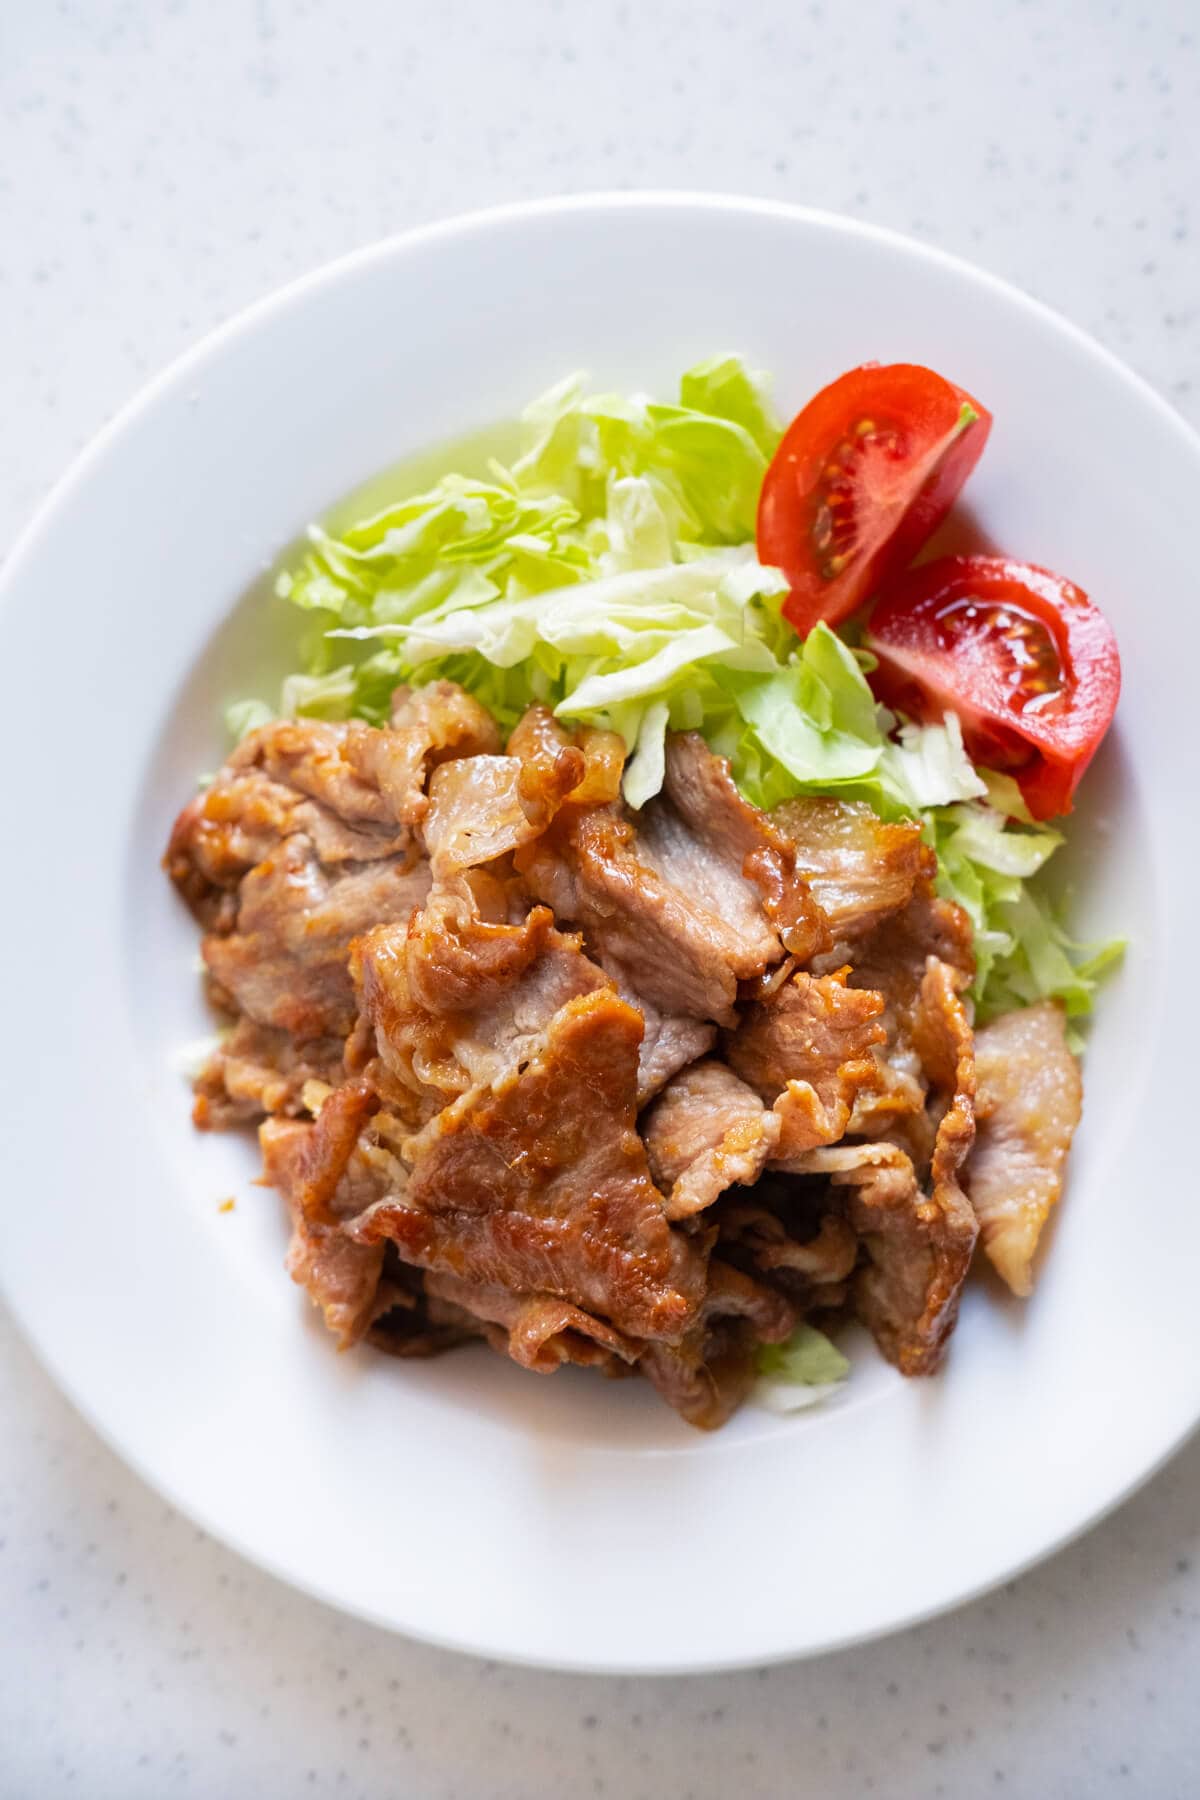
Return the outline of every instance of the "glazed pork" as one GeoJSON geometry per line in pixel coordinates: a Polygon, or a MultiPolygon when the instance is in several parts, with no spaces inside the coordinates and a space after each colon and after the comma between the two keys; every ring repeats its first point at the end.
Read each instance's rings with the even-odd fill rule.
{"type": "Polygon", "coordinates": [[[970,922],[932,889],[937,866],[914,825],[884,823],[860,803],[798,799],[764,815],[739,795],[726,764],[693,733],[668,738],[663,792],[635,813],[619,797],[625,746],[609,732],[567,733],[544,708],[533,708],[504,741],[493,719],[461,689],[445,681],[396,693],[389,725],[282,720],[251,733],[175,823],[164,866],[201,926],[209,992],[225,1030],[195,1084],[194,1120],[204,1129],[258,1124],[265,1180],[285,1199],[293,1229],[287,1264],[343,1348],[364,1339],[398,1355],[425,1355],[477,1338],[539,1374],[573,1362],[646,1378],[692,1424],[719,1426],[749,1390],[760,1345],[784,1341],[805,1318],[859,1317],[903,1374],[929,1374],[942,1358],[977,1238],[1013,1287],[1026,1292],[1036,1237],[1058,1190],[1079,1107],[1078,1073],[1053,1006],[995,1021],[975,1041],[967,992],[973,973],[970,922]]]}

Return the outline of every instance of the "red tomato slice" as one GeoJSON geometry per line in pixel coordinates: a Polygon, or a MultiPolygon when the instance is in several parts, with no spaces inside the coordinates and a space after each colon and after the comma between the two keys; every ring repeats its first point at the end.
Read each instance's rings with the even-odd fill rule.
{"type": "Polygon", "coordinates": [[[792,589],[783,611],[802,636],[821,620],[834,623],[853,613],[890,576],[906,566],[947,513],[983,449],[992,423],[990,413],[961,389],[922,365],[866,365],[848,372],[818,393],[791,423],[764,478],[757,518],[757,544],[760,561],[784,570],[792,589]]]}
{"type": "Polygon", "coordinates": [[[880,661],[870,683],[883,703],[924,722],[953,710],[961,719],[966,747],[976,762],[1013,773],[1031,814],[1039,820],[1071,810],[1073,792],[1109,727],[1120,691],[1120,659],[1112,627],[1080,588],[1045,570],[997,556],[945,557],[904,574],[879,600],[870,618],[865,643],[880,661]]]}

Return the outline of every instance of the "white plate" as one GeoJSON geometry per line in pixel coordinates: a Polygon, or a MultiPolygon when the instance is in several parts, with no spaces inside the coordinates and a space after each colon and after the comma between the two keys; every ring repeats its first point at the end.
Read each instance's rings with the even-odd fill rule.
{"type": "Polygon", "coordinates": [[[448,1645],[549,1666],[634,1671],[703,1669],[802,1655],[901,1626],[1000,1581],[1085,1527],[1173,1451],[1200,1416],[1200,1214],[1190,1160],[1198,957],[1186,932],[1198,871],[1193,826],[1198,641],[1193,531],[1200,490],[1200,446],[1165,405],[1093,343],[1013,290],[944,256],[864,226],[759,202],[628,195],[514,208],[423,231],[352,257],[252,310],[161,378],[93,447],[42,512],[4,574],[3,990],[3,1278],[19,1319],[58,1381],[115,1448],[205,1529],[293,1583],[366,1618],[448,1645]],[[840,1405],[785,1421],[749,1409],[714,1437],[690,1431],[639,1383],[611,1384],[576,1371],[537,1381],[480,1348],[414,1367],[361,1351],[339,1358],[280,1266],[285,1237],[275,1197],[251,1186],[256,1160],[248,1142],[193,1134],[171,1049],[207,1028],[194,971],[196,933],[157,867],[169,824],[199,770],[220,759],[219,704],[277,662],[276,610],[246,589],[309,518],[395,458],[513,413],[548,381],[582,364],[608,384],[665,387],[692,359],[733,346],[776,373],[780,403],[790,410],[836,372],[868,358],[932,362],[995,409],[995,433],[968,491],[978,527],[1008,551],[1068,572],[1105,607],[1121,638],[1127,676],[1118,730],[1091,777],[1075,831],[1084,928],[1130,934],[1128,964],[1105,996],[1086,1069],[1087,1104],[1069,1188],[1035,1299],[1025,1306],[973,1289],[941,1379],[906,1383],[866,1352],[840,1405]]]}

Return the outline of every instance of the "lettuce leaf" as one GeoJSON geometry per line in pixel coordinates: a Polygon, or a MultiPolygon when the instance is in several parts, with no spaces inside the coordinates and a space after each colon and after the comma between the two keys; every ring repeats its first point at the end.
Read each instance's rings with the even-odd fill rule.
{"type": "Polygon", "coordinates": [[[1081,1018],[1091,1011],[1099,978],[1120,960],[1125,945],[1120,939],[1089,946],[1073,941],[1036,877],[1063,841],[1061,834],[1050,826],[1012,820],[986,802],[974,800],[929,810],[925,815],[925,836],[939,856],[938,892],[962,905],[972,920],[977,968],[974,990],[979,1023],[1004,1011],[1048,997],[1060,1000],[1070,1018],[1081,1018]]]}
{"type": "MultiPolygon", "coordinates": [[[[642,806],[662,787],[666,731],[694,728],[727,758],[745,796],[765,809],[805,791],[865,800],[886,818],[918,817],[940,860],[939,890],[963,904],[975,925],[981,1015],[1053,994],[1075,1018],[1088,1012],[1098,977],[1121,949],[1073,944],[1037,880],[1060,835],[1027,820],[1012,781],[972,767],[957,718],[926,727],[898,720],[875,702],[865,675],[872,659],[822,624],[800,643],[781,615],[787,581],[755,557],[754,523],[762,477],[781,435],[764,382],[736,356],[719,356],[684,372],[675,404],[589,391],[584,377],[574,374],[532,403],[523,418],[524,444],[506,467],[493,460],[482,477],[449,472],[419,493],[403,495],[335,533],[313,525],[302,555],[278,577],[277,589],[305,618],[300,668],[282,684],[281,713],[383,721],[396,683],[442,677],[460,682],[509,727],[535,699],[568,722],[616,729],[630,748],[623,789],[631,806],[642,806]]],[[[231,706],[227,721],[235,737],[270,715],[262,700],[231,706]]]]}
{"type": "Polygon", "coordinates": [[[810,1325],[801,1324],[785,1343],[764,1345],[758,1350],[756,1364],[759,1374],[801,1385],[827,1385],[844,1380],[850,1368],[849,1361],[823,1333],[810,1325]]]}
{"type": "Polygon", "coordinates": [[[275,716],[271,707],[261,699],[250,698],[230,703],[225,710],[225,727],[233,742],[238,742],[251,731],[271,721],[275,716]]]}
{"type": "Polygon", "coordinates": [[[683,406],[733,422],[745,430],[769,462],[782,436],[782,428],[770,401],[766,375],[748,369],[739,356],[726,355],[707,359],[684,373],[680,385],[680,399],[683,406]]]}
{"type": "Polygon", "coordinates": [[[757,1402],[773,1411],[789,1413],[823,1402],[841,1386],[850,1371],[849,1361],[822,1332],[807,1324],[801,1324],[784,1344],[760,1346],[756,1358],[757,1379],[753,1391],[757,1402]]]}

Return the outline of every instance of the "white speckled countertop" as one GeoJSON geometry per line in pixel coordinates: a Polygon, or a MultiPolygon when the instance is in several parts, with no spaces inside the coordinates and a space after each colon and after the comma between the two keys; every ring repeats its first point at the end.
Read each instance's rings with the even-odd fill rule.
{"type": "MultiPolygon", "coordinates": [[[[1200,17],[1192,0],[874,4],[794,0],[616,0],[446,0],[419,9],[408,0],[83,0],[0,8],[0,551],[71,456],[150,373],[249,300],[339,252],[438,214],[548,191],[647,185],[732,189],[805,201],[891,225],[964,254],[1043,297],[1115,349],[1194,421],[1200,421],[1200,221],[1193,212],[1200,153],[1200,17]]],[[[1200,1442],[1089,1538],[987,1600],[900,1638],[812,1663],[729,1677],[639,1682],[532,1674],[434,1652],[343,1619],[245,1566],[166,1507],[98,1443],[0,1319],[0,1796],[154,1799],[170,1794],[505,1796],[856,1796],[1190,1796],[1200,1791],[1200,1442]]],[[[790,1504],[766,1495],[756,1560],[769,1580],[770,1531],[786,1525],[790,1504]]],[[[53,1204],[53,1196],[5,1194],[5,1204],[53,1204]]]]}

